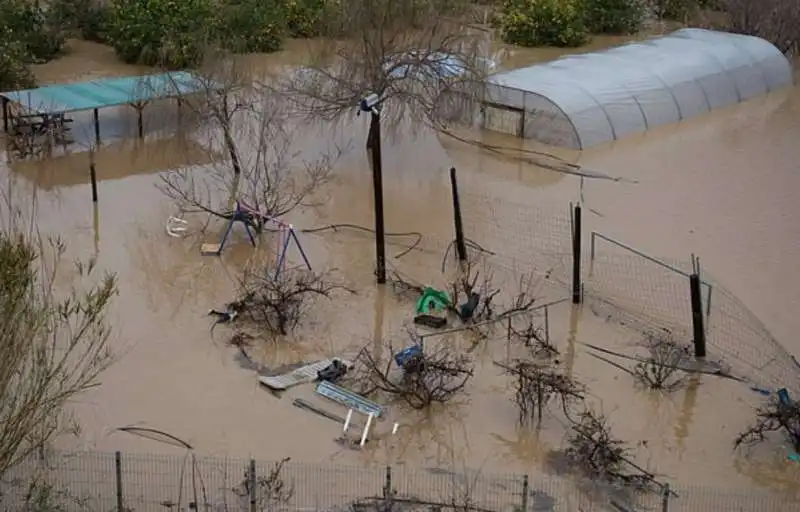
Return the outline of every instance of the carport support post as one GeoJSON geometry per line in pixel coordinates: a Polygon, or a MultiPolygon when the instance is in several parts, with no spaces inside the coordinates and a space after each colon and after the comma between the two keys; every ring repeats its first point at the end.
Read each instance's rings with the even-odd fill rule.
{"type": "Polygon", "coordinates": [[[8,133],[8,101],[9,100],[4,97],[2,99],[2,111],[3,123],[4,133],[8,133]]]}
{"type": "Polygon", "coordinates": [[[143,106],[139,105],[135,107],[137,111],[137,118],[138,136],[141,140],[143,137],[143,106]]]}
{"type": "Polygon", "coordinates": [[[101,141],[100,136],[99,113],[98,109],[93,109],[93,118],[95,134],[96,143],[99,148],[101,141]]]}
{"type": "Polygon", "coordinates": [[[97,182],[94,154],[92,150],[90,150],[90,175],[91,179],[92,199],[93,203],[97,203],[98,199],[97,182]]]}

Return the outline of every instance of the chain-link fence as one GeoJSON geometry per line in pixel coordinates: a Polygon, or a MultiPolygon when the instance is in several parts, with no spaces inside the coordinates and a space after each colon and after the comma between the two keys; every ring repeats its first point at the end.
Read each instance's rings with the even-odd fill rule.
{"type": "Polygon", "coordinates": [[[800,503],[788,497],[756,491],[746,492],[696,487],[673,486],[658,494],[637,494],[588,483],[580,484],[556,477],[491,474],[481,472],[384,466],[362,467],[197,457],[189,451],[184,455],[154,455],[84,452],[54,452],[31,460],[13,469],[0,484],[0,496],[4,510],[48,510],[92,512],[134,512],[180,510],[263,512],[268,510],[299,511],[443,510],[489,512],[658,511],[713,511],[764,512],[797,510],[800,503]]]}

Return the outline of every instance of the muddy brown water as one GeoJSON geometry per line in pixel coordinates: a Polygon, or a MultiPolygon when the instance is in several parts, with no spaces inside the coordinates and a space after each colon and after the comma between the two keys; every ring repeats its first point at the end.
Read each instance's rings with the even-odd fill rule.
{"type": "MultiPolygon", "coordinates": [[[[113,343],[120,360],[104,376],[102,385],[73,404],[84,428],[79,438],[64,441],[63,447],[126,452],[179,452],[165,445],[114,430],[131,423],[161,429],[192,443],[201,453],[274,460],[287,456],[299,461],[481,467],[484,471],[541,472],[546,451],[562,444],[564,425],[548,418],[539,437],[517,426],[507,381],[490,361],[506,354],[502,341],[476,350],[477,371],[464,402],[425,414],[390,412],[390,421],[378,424],[380,441],[361,453],[342,449],[333,442],[341,427],[290,405],[292,397],[311,397],[309,388],[293,389],[280,399],[258,388],[254,374],[238,364],[235,349],[226,346],[224,326],[210,334],[206,311],[231,299],[237,272],[254,252],[239,232],[220,258],[199,255],[196,238],[174,239],[165,234],[165,221],[176,209],[157,189],[159,168],[204,163],[183,138],[150,136],[148,141],[124,140],[135,133],[135,119],[128,109],[111,109],[100,116],[109,143],[99,152],[99,206],[93,207],[86,178],[80,179],[81,154],[41,163],[10,164],[0,168],[18,179],[17,188],[38,184],[40,229],[63,234],[73,256],[97,255],[101,266],[118,274],[120,294],[112,309],[113,343]],[[402,424],[396,437],[385,433],[394,419],[402,424]]],[[[428,246],[440,255],[451,235],[448,167],[456,165],[466,187],[493,198],[485,207],[508,219],[493,236],[525,238],[522,214],[503,207],[503,202],[562,206],[581,197],[588,208],[587,225],[658,256],[685,260],[692,253],[760,318],[788,350],[800,355],[799,295],[800,215],[795,196],[800,188],[800,89],[795,88],[580,154],[554,150],[563,158],[637,183],[584,180],[506,161],[459,143],[422,132],[384,145],[387,230],[423,232],[428,246]]],[[[679,483],[797,488],[800,474],[779,448],[764,450],[759,457],[734,456],[731,439],[748,422],[755,398],[734,385],[704,378],[668,397],[632,390],[631,379],[570,344],[569,307],[552,311],[552,330],[574,374],[589,384],[592,401],[612,418],[616,433],[636,447],[636,459],[679,483]]],[[[375,336],[404,343],[403,327],[410,320],[412,304],[372,285],[373,245],[368,234],[347,233],[300,236],[315,268],[336,268],[358,295],[341,297],[313,312],[298,342],[257,346],[253,355],[269,367],[317,357],[353,353],[375,336]]],[[[365,154],[356,149],[340,162],[322,208],[292,214],[292,220],[300,227],[339,223],[372,224],[371,186],[365,154]]],[[[42,82],[82,80],[98,76],[136,74],[143,69],[120,64],[107,47],[72,41],[70,55],[35,69],[42,82]]],[[[577,312],[577,340],[613,344],[626,335],[585,310],[577,312]]],[[[440,284],[439,256],[409,256],[391,263],[418,281],[440,284]]],[[[273,71],[297,61],[303,50],[300,43],[277,55],[248,56],[246,61],[273,71]]],[[[518,66],[555,57],[551,51],[513,49],[505,65],[518,66]]],[[[162,114],[167,105],[146,117],[148,132],[170,133],[175,123],[162,114]]],[[[359,120],[342,137],[360,149],[365,131],[359,120]]],[[[495,134],[484,134],[486,142],[520,146],[521,141],[495,134]]],[[[471,235],[478,241],[492,237],[476,221],[471,235]]],[[[393,239],[389,254],[400,252],[405,239],[393,239]]],[[[213,242],[220,224],[202,238],[213,242]]],[[[76,119],[90,137],[88,120],[76,119]]]]}

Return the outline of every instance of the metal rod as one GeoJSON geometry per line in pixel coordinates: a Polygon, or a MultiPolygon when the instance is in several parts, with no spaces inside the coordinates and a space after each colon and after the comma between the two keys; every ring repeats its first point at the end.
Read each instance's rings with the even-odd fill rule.
{"type": "Polygon", "coordinates": [[[456,250],[459,261],[467,261],[467,251],[464,236],[463,226],[457,180],[456,171],[456,167],[451,167],[450,172],[451,189],[453,206],[454,222],[456,241],[456,250]]]}
{"type": "Polygon", "coordinates": [[[137,107],[137,111],[138,115],[137,119],[138,131],[138,135],[140,139],[142,139],[144,134],[143,127],[143,107],[137,107]]]}
{"type": "Polygon", "coordinates": [[[577,304],[581,303],[581,249],[582,235],[581,231],[582,227],[581,218],[581,207],[579,204],[574,207],[573,245],[573,265],[572,288],[572,303],[577,304]]]}
{"type": "Polygon", "coordinates": [[[550,343],[549,317],[549,306],[546,305],[544,308],[545,333],[545,339],[547,344],[549,345],[550,343]]]}
{"type": "Polygon", "coordinates": [[[436,337],[448,334],[459,332],[473,328],[493,324],[513,317],[519,315],[536,311],[545,307],[552,306],[566,302],[571,299],[567,297],[553,301],[528,310],[522,310],[513,312],[506,315],[502,315],[495,318],[472,324],[465,325],[444,330],[418,335],[420,342],[427,338],[436,337]]]}
{"type": "Polygon", "coordinates": [[[95,163],[93,153],[90,153],[90,174],[92,195],[92,199],[93,203],[97,203],[98,199],[97,180],[95,163]]]}
{"type": "Polygon", "coordinates": [[[3,124],[4,132],[7,133],[8,131],[8,99],[4,97],[2,99],[2,108],[3,124]]]}
{"type": "Polygon", "coordinates": [[[695,358],[706,358],[706,341],[703,317],[702,296],[699,275],[695,273],[691,275],[689,279],[690,283],[690,292],[692,316],[692,323],[695,358]]]}
{"type": "Polygon", "coordinates": [[[616,245],[650,261],[684,276],[689,278],[690,274],[663,262],[636,249],[623,243],[608,237],[598,232],[593,232],[593,235],[610,243],[616,245]]]}
{"type": "Polygon", "coordinates": [[[122,469],[121,452],[116,450],[115,455],[115,462],[116,486],[117,512],[124,512],[123,488],[122,479],[122,469]]]}
{"type": "Polygon", "coordinates": [[[95,108],[93,111],[93,121],[94,125],[95,135],[96,144],[99,146],[101,142],[100,134],[99,113],[98,109],[95,108]]]}

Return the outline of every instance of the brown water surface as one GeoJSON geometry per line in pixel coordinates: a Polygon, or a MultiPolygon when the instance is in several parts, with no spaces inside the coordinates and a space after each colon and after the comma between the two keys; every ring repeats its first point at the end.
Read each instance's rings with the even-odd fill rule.
{"type": "MultiPolygon", "coordinates": [[[[292,397],[311,398],[312,390],[301,386],[280,399],[258,388],[254,373],[240,367],[235,350],[225,346],[225,327],[210,332],[206,312],[231,299],[238,271],[254,252],[239,232],[221,257],[200,256],[195,238],[175,239],[165,234],[165,221],[176,210],[158,189],[160,169],[204,164],[192,142],[179,136],[122,142],[134,133],[135,120],[126,109],[111,109],[101,118],[108,142],[98,154],[99,205],[91,206],[88,173],[81,175],[82,153],[36,163],[14,163],[1,170],[19,178],[20,187],[40,186],[39,220],[42,230],[63,233],[74,256],[98,255],[101,266],[119,274],[120,295],[113,306],[114,341],[120,360],[104,377],[102,386],[74,404],[85,429],[74,445],[90,449],[159,452],[169,447],[114,430],[130,423],[154,427],[183,438],[205,453],[275,460],[288,455],[298,460],[480,466],[486,471],[539,471],[547,448],[561,445],[565,425],[550,417],[537,436],[517,427],[507,380],[490,361],[507,355],[504,343],[497,340],[476,350],[477,373],[469,388],[468,401],[423,415],[390,411],[390,419],[402,422],[397,437],[386,436],[387,426],[381,422],[377,434],[382,440],[362,453],[347,451],[332,442],[341,426],[291,406],[292,397]]],[[[401,140],[384,142],[387,231],[424,233],[431,255],[413,255],[391,260],[392,266],[421,282],[441,285],[440,256],[452,234],[447,168],[457,165],[470,212],[469,236],[499,252],[550,241],[533,240],[530,211],[567,208],[567,203],[581,199],[590,210],[585,224],[660,257],[686,259],[692,252],[748,306],[789,350],[800,356],[799,311],[800,211],[795,197],[800,189],[800,89],[795,88],[581,154],[549,149],[568,160],[629,181],[584,180],[496,157],[453,140],[418,132],[401,140]],[[494,214],[502,223],[483,222],[494,214]]],[[[777,450],[769,465],[732,456],[731,439],[749,420],[753,398],[741,385],[701,378],[667,398],[648,392],[632,392],[631,378],[592,358],[568,339],[620,346],[632,335],[584,311],[561,307],[552,310],[552,331],[573,373],[591,387],[591,401],[612,417],[617,434],[637,446],[636,458],[679,482],[718,485],[797,485],[798,474],[777,450]],[[769,484],[757,476],[768,471],[776,478],[769,484]]],[[[333,303],[312,313],[299,341],[260,345],[253,354],[268,367],[326,355],[351,354],[375,336],[407,343],[402,327],[410,321],[412,304],[372,285],[373,243],[368,234],[344,233],[300,236],[315,268],[336,268],[358,295],[337,297],[333,303]]],[[[372,225],[371,179],[362,151],[366,120],[360,118],[339,135],[356,149],[342,160],[322,208],[294,212],[291,220],[300,228],[339,222],[372,225]]],[[[42,82],[85,80],[96,76],[138,74],[143,69],[118,63],[109,49],[92,43],[72,42],[68,56],[35,69],[42,82]]],[[[277,70],[302,58],[299,42],[283,53],[245,58],[256,69],[277,70]]],[[[555,57],[557,52],[514,49],[505,65],[518,66],[555,57]]],[[[147,133],[170,130],[176,124],[160,108],[146,117],[147,133]]],[[[553,248],[564,243],[561,220],[538,220],[553,223],[553,248]]],[[[485,133],[483,141],[520,146],[521,140],[485,133]]],[[[394,237],[388,253],[395,255],[407,240],[394,237]]],[[[202,238],[207,241],[217,240],[218,222],[202,238]]],[[[268,250],[275,241],[266,236],[263,244],[268,250]]]]}

